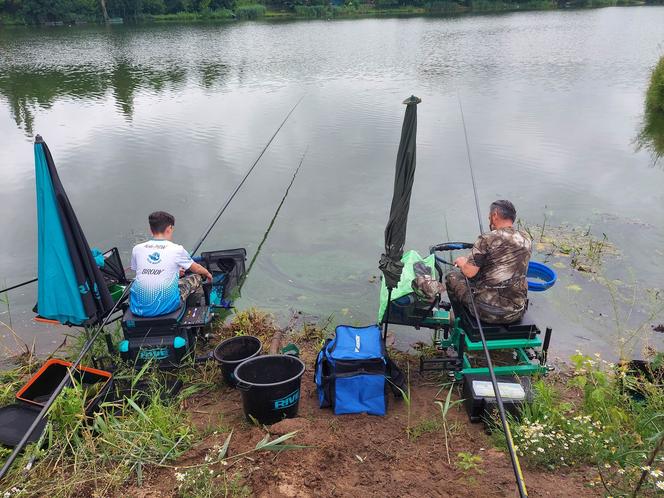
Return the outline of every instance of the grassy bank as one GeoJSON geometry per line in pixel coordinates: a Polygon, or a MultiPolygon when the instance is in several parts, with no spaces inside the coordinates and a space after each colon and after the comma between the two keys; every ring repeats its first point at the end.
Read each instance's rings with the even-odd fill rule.
{"type": "MultiPolygon", "coordinates": [[[[286,341],[297,343],[309,372],[303,377],[299,417],[266,428],[245,421],[238,392],[222,385],[216,364],[193,365],[177,372],[185,384],[179,396],[170,399],[162,395],[168,374],[151,371],[117,370],[116,382],[124,386],[124,396],[104,403],[100,412],[88,418],[82,415],[88,393],[78,385],[66,390],[50,413],[42,448],[32,445],[19,460],[0,490],[6,498],[47,495],[52,496],[158,496],[197,497],[269,495],[277,489],[299,496],[312,496],[310,485],[322,493],[352,494],[364,474],[389,476],[364,484],[366,492],[381,493],[390,490],[422,496],[429,495],[443,483],[436,480],[447,475],[471,497],[499,482],[506,483],[497,493],[511,489],[511,470],[499,431],[488,437],[479,425],[470,425],[461,404],[461,389],[445,376],[417,376],[418,356],[392,352],[409,377],[408,400],[391,401],[388,416],[381,418],[360,415],[339,417],[318,408],[310,372],[321,341],[333,327],[302,323],[286,331],[286,341]],[[347,478],[348,483],[333,483],[319,476],[321,462],[331,458],[347,478]],[[137,386],[147,380],[153,386],[147,395],[137,386]],[[427,469],[439,469],[431,475],[427,469]]],[[[658,383],[637,376],[628,369],[579,353],[558,373],[535,382],[536,400],[521,420],[512,420],[514,436],[530,488],[537,494],[580,495],[586,487],[606,487],[606,494],[621,495],[635,489],[645,472],[640,488],[643,496],[653,494],[663,485],[664,454],[655,451],[664,432],[664,393],[658,383]]],[[[212,344],[241,333],[259,336],[266,348],[278,327],[269,315],[255,309],[239,313],[226,325],[217,324],[212,344]]],[[[9,402],[15,391],[40,362],[24,357],[21,366],[4,374],[3,402],[9,402]]],[[[652,360],[662,362],[661,355],[652,360]]]]}

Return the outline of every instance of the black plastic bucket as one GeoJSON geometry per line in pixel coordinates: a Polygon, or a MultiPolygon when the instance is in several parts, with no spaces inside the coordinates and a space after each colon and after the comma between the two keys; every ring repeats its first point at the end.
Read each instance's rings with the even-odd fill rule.
{"type": "Polygon", "coordinates": [[[238,388],[242,393],[242,398],[245,415],[250,421],[252,416],[262,424],[271,424],[286,418],[296,417],[298,411],[300,395],[301,378],[305,371],[305,365],[299,358],[289,355],[268,355],[252,358],[242,363],[234,370],[238,388]]]}
{"type": "Polygon", "coordinates": [[[213,354],[215,359],[220,365],[223,377],[227,384],[232,387],[236,387],[236,381],[234,375],[234,371],[239,364],[248,359],[255,357],[260,354],[262,347],[262,343],[257,337],[251,336],[237,336],[226,340],[220,343],[215,349],[213,354]]]}

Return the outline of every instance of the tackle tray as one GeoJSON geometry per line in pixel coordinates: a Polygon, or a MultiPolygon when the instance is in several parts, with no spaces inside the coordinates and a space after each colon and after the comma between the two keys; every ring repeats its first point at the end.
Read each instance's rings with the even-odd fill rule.
{"type": "MultiPolygon", "coordinates": [[[[0,408],[0,444],[11,447],[15,446],[22,438],[54,391],[67,374],[72,363],[58,359],[49,359],[16,394],[16,403],[0,408]]],[[[83,366],[79,366],[72,374],[74,381],[82,383],[88,391],[90,398],[85,407],[85,414],[90,416],[106,398],[112,388],[113,378],[112,373],[83,366]]],[[[48,418],[44,417],[31,436],[28,441],[33,442],[37,441],[42,433],[48,418]]]]}
{"type": "MultiPolygon", "coordinates": [[[[489,426],[492,420],[492,416],[497,410],[497,404],[490,378],[488,375],[466,374],[463,379],[463,397],[466,410],[471,422],[475,423],[484,421],[485,425],[489,426]]],[[[533,395],[531,381],[529,377],[498,376],[497,380],[505,411],[517,418],[520,416],[522,405],[532,402],[533,395]],[[517,389],[509,389],[513,384],[517,389]],[[516,395],[517,391],[521,395],[516,395]]]]}

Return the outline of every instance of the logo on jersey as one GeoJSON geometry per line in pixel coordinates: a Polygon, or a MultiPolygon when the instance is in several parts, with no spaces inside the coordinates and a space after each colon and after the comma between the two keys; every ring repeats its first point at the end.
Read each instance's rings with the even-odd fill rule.
{"type": "Polygon", "coordinates": [[[148,262],[152,264],[157,264],[161,261],[161,257],[159,252],[155,252],[149,255],[148,256],[148,262]]]}

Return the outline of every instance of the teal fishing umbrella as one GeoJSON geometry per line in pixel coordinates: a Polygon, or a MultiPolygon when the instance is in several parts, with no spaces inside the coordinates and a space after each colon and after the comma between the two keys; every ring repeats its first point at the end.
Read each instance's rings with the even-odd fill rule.
{"type": "Polygon", "coordinates": [[[385,231],[385,252],[380,256],[379,267],[383,274],[388,292],[388,300],[384,320],[385,326],[384,337],[386,333],[392,290],[398,285],[403,268],[402,260],[405,242],[410,201],[416,166],[417,106],[422,100],[414,95],[402,102],[407,106],[405,113],[400,142],[397,155],[393,194],[389,218],[385,231]]]}
{"type": "Polygon", "coordinates": [[[34,146],[37,204],[38,248],[38,297],[36,311],[41,317],[69,325],[86,326],[98,324],[112,307],[114,303],[103,276],[93,255],[57,172],[54,161],[48,147],[41,136],[37,135],[34,146]]]}

